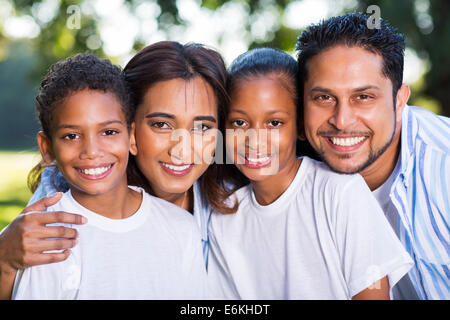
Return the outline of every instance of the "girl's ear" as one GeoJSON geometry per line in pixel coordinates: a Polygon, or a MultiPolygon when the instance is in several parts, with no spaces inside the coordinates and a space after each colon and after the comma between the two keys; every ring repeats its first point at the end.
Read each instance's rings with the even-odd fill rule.
{"type": "Polygon", "coordinates": [[[131,125],[130,134],[130,153],[134,156],[136,156],[138,152],[136,141],[135,132],[135,123],[134,121],[131,125]]]}
{"type": "Polygon", "coordinates": [[[43,131],[39,131],[37,135],[37,143],[39,147],[41,155],[43,160],[47,165],[51,165],[52,163],[55,159],[52,152],[51,143],[50,139],[45,134],[43,131]]]}

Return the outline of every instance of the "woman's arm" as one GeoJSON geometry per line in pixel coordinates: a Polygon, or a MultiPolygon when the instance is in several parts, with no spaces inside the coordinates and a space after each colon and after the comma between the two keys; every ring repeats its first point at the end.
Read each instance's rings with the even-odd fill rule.
{"type": "Polygon", "coordinates": [[[53,205],[59,201],[62,195],[60,192],[52,196],[42,199],[24,209],[0,234],[0,299],[10,299],[15,277],[17,270],[26,268],[30,266],[59,262],[65,260],[70,255],[70,250],[76,243],[77,232],[76,229],[59,226],[46,226],[47,224],[56,223],[83,224],[87,221],[83,216],[64,212],[41,212],[48,207],[53,205]],[[64,250],[59,253],[43,253],[51,250],[64,250]],[[59,238],[49,240],[48,238],[59,238]]]}

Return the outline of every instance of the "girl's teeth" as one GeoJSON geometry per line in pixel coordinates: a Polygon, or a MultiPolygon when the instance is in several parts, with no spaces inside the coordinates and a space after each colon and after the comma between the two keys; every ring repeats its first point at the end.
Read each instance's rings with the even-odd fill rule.
{"type": "Polygon", "coordinates": [[[81,172],[87,175],[99,175],[107,171],[110,167],[110,166],[108,167],[91,168],[89,169],[80,169],[81,172]]]}
{"type": "Polygon", "coordinates": [[[331,142],[336,145],[343,146],[352,146],[357,144],[364,140],[367,137],[361,136],[363,137],[358,137],[342,138],[338,138],[334,137],[330,138],[331,142]]]}
{"type": "Polygon", "coordinates": [[[185,170],[191,166],[190,164],[182,166],[176,166],[165,163],[162,163],[164,166],[172,170],[179,171],[181,171],[185,170]]]}

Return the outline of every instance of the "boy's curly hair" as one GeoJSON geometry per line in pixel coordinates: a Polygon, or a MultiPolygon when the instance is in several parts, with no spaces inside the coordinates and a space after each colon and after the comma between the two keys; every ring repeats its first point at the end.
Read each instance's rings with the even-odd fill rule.
{"type": "Polygon", "coordinates": [[[122,74],[120,67],[114,65],[107,59],[101,59],[90,53],[82,53],[58,62],[51,66],[49,71],[41,83],[40,89],[36,99],[36,111],[43,131],[50,139],[52,115],[54,108],[61,104],[66,98],[74,93],[85,89],[98,90],[115,94],[119,101],[126,118],[129,128],[134,117],[131,105],[131,98],[122,74]]]}

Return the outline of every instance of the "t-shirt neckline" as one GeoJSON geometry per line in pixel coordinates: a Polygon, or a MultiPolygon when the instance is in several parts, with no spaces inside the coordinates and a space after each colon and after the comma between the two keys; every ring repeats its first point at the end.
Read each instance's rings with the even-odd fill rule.
{"type": "Polygon", "coordinates": [[[309,160],[310,161],[308,157],[299,157],[296,159],[302,159],[301,163],[294,178],[288,187],[275,201],[270,204],[266,205],[262,205],[258,203],[255,196],[254,191],[252,186],[250,186],[251,200],[251,204],[260,212],[265,212],[269,213],[274,214],[281,209],[292,199],[292,194],[298,191],[302,184],[305,179],[304,178],[309,165],[309,160]]]}
{"type": "Polygon", "coordinates": [[[146,213],[144,209],[148,207],[147,202],[150,200],[145,195],[145,191],[140,188],[133,188],[132,189],[142,194],[142,200],[140,205],[137,211],[132,215],[126,218],[120,219],[113,219],[103,216],[88,209],[83,206],[75,200],[72,194],[70,189],[66,194],[68,200],[74,209],[79,211],[74,213],[82,215],[86,217],[88,221],[87,225],[95,226],[106,231],[121,233],[130,231],[138,227],[143,224],[146,219],[146,213]]]}

